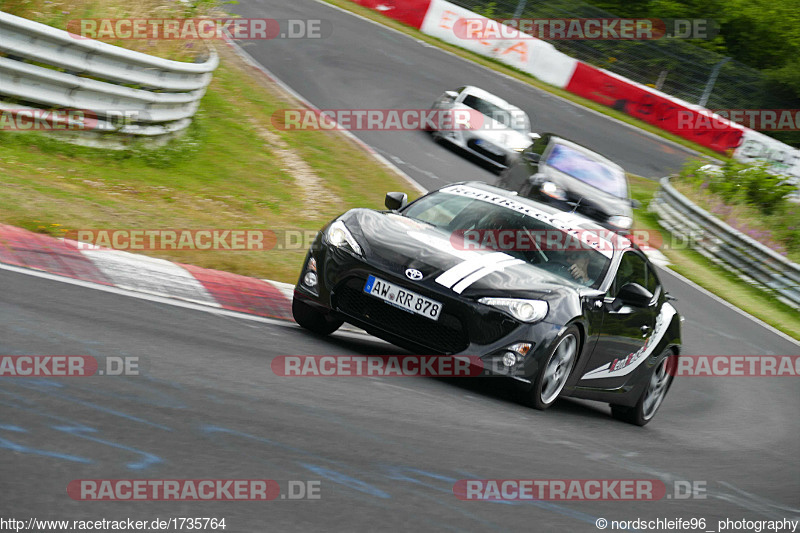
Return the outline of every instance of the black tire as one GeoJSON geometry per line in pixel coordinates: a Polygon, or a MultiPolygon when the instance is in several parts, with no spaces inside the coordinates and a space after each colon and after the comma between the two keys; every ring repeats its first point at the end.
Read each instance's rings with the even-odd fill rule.
{"type": "Polygon", "coordinates": [[[649,374],[647,383],[634,407],[611,404],[611,413],[615,419],[639,426],[646,426],[654,417],[667,394],[674,378],[674,373],[670,367],[677,363],[677,358],[670,349],[660,355],[660,357],[649,374]]]}
{"type": "Polygon", "coordinates": [[[580,354],[581,340],[579,329],[574,325],[570,325],[557,339],[553,344],[553,347],[546,357],[532,387],[524,399],[526,404],[538,410],[544,410],[548,408],[557,400],[570,376],[580,354]],[[564,359],[564,355],[569,355],[569,360],[564,359]],[[562,360],[558,362],[555,357],[562,360]]]}
{"type": "Polygon", "coordinates": [[[320,311],[295,297],[292,303],[292,313],[295,321],[302,327],[316,334],[324,336],[332,333],[338,329],[343,323],[343,321],[320,311]]]}

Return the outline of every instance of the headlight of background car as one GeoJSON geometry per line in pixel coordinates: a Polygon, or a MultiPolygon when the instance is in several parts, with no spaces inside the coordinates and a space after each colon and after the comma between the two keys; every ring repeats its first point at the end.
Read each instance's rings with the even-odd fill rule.
{"type": "Polygon", "coordinates": [[[541,186],[541,191],[545,194],[555,199],[562,200],[567,200],[566,194],[564,190],[554,183],[550,181],[545,181],[541,186]]]}
{"type": "Polygon", "coordinates": [[[633,221],[631,217],[619,215],[609,217],[608,222],[609,224],[622,229],[630,229],[633,221]]]}
{"type": "Polygon", "coordinates": [[[347,244],[357,255],[362,255],[362,251],[360,246],[342,221],[338,220],[330,225],[326,233],[326,237],[329,243],[340,248],[347,244]]]}
{"type": "Polygon", "coordinates": [[[508,298],[485,297],[478,300],[480,303],[497,308],[509,314],[518,320],[529,323],[533,323],[542,320],[547,314],[548,310],[548,306],[547,302],[540,300],[535,300],[508,298]]]}

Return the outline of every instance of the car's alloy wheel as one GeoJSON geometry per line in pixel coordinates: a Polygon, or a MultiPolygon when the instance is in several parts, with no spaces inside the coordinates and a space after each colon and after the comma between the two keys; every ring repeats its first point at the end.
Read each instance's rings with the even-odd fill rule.
{"type": "Polygon", "coordinates": [[[302,327],[319,335],[327,335],[337,330],[343,323],[343,321],[321,311],[295,297],[292,303],[292,313],[295,321],[302,327]]]}
{"type": "Polygon", "coordinates": [[[570,325],[558,339],[537,378],[532,391],[531,403],[534,408],[542,410],[547,408],[554,403],[564,388],[577,360],[580,343],[578,328],[570,325]]]}
{"type": "Polygon", "coordinates": [[[611,404],[612,416],[620,420],[637,425],[643,426],[652,420],[667,394],[672,382],[673,374],[670,370],[670,365],[674,363],[676,358],[672,357],[672,351],[666,351],[653,369],[648,382],[637,403],[634,407],[628,407],[611,404]]]}

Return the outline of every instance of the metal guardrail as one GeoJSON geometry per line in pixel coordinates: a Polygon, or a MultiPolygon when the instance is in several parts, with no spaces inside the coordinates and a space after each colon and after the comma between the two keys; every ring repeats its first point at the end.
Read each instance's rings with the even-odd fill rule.
{"type": "Polygon", "coordinates": [[[738,275],[742,279],[774,294],[779,300],[796,309],[800,309],[800,265],[792,262],[780,254],[728,225],[697,206],[682,195],[669,182],[669,177],[661,179],[661,186],[649,208],[658,215],[660,224],[674,235],[687,241],[691,247],[715,263],[738,275]]]}
{"type": "Polygon", "coordinates": [[[67,32],[0,11],[0,51],[5,57],[0,56],[0,109],[48,109],[63,108],[90,111],[98,118],[97,126],[83,135],[72,135],[72,141],[103,145],[111,133],[115,133],[113,145],[125,138],[148,138],[162,141],[183,131],[189,124],[219,62],[216,52],[211,49],[205,61],[193,63],[168,60],[74,35],[67,32]],[[120,121],[120,117],[127,117],[128,121],[120,121]]]}

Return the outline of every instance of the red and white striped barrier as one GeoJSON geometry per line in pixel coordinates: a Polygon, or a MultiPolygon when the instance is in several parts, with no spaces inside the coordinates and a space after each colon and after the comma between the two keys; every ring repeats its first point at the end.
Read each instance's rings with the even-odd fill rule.
{"type": "Polygon", "coordinates": [[[195,266],[181,264],[128,252],[79,246],[77,242],[50,237],[12,226],[0,225],[0,262],[109,286],[202,304],[259,316],[291,320],[291,289],[283,284],[195,266]]]}
{"type": "Polygon", "coordinates": [[[489,19],[444,0],[352,0],[432,36],[485,56],[491,57],[528,73],[543,81],[591,100],[617,109],[653,125],[721,153],[733,152],[735,158],[745,162],[758,158],[773,162],[775,171],[800,178],[800,151],[764,135],[691,104],[608,71],[585,64],[558,51],[550,44],[508,27],[502,32],[504,39],[481,40],[464,38],[456,28],[460,21],[475,20],[488,21],[489,19]]]}

